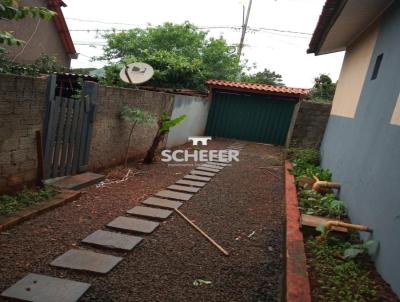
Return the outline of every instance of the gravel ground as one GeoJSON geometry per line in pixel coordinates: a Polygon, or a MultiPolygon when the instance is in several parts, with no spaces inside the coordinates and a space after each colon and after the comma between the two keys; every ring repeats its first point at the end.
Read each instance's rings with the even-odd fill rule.
{"type": "MultiPolygon", "coordinates": [[[[164,188],[183,176],[191,167],[170,167],[162,163],[147,166],[139,165],[142,172],[123,183],[100,189],[93,187],[86,189],[84,195],[77,201],[51,211],[22,224],[0,235],[0,292],[30,272],[38,273],[92,283],[91,287],[83,297],[81,301],[279,301],[283,275],[283,257],[282,253],[284,220],[283,213],[283,171],[281,166],[271,174],[260,168],[268,165],[268,159],[271,155],[279,157],[281,149],[265,145],[249,144],[241,153],[239,162],[225,168],[205,187],[179,209],[231,253],[228,257],[223,255],[203,237],[176,214],[163,223],[153,234],[146,236],[144,241],[130,253],[106,251],[111,254],[124,256],[124,260],[107,275],[102,276],[50,267],[49,262],[72,247],[80,247],[79,241],[114,218],[120,215],[150,194],[164,188]],[[192,282],[197,279],[209,280],[212,284],[196,286],[192,282]]],[[[232,143],[228,141],[213,141],[208,148],[221,148],[232,143]]]]}

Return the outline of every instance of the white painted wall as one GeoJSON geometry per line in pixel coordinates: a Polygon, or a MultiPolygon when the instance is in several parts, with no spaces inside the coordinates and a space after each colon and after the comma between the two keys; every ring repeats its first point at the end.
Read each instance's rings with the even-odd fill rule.
{"type": "Polygon", "coordinates": [[[180,124],[171,129],[168,135],[166,147],[169,148],[184,144],[188,142],[188,136],[200,136],[204,135],[210,105],[210,101],[206,98],[200,97],[181,95],[175,95],[174,100],[174,105],[172,113],[172,119],[183,114],[187,115],[187,119],[180,124]]]}

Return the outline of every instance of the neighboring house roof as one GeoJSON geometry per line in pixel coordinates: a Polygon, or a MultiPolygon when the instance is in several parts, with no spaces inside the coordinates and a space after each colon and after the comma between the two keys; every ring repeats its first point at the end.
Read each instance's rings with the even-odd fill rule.
{"type": "Polygon", "coordinates": [[[64,7],[67,5],[61,0],[47,0],[48,4],[48,8],[56,12],[57,14],[53,19],[56,26],[58,30],[59,34],[64,46],[66,51],[71,57],[77,59],[78,55],[75,49],[70,33],[60,6],[64,7]]]}
{"type": "Polygon", "coordinates": [[[335,52],[344,50],[364,32],[395,0],[326,0],[326,1],[310,43],[307,53],[314,53],[317,55],[335,52]]]}
{"type": "Polygon", "coordinates": [[[208,80],[207,83],[210,88],[218,88],[237,91],[241,91],[258,93],[274,95],[290,96],[299,97],[303,97],[309,93],[309,89],[297,88],[293,88],[284,86],[280,86],[264,84],[253,83],[237,82],[221,80],[208,80]]]}

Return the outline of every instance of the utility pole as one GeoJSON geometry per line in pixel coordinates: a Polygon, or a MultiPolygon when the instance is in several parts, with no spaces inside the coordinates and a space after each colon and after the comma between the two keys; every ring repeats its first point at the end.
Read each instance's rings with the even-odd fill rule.
{"type": "Polygon", "coordinates": [[[243,13],[242,28],[242,32],[240,42],[238,48],[238,55],[240,59],[244,43],[244,39],[246,34],[248,22],[252,4],[252,0],[249,0],[249,3],[247,9],[246,18],[244,18],[245,12],[245,8],[243,5],[243,13]]]}

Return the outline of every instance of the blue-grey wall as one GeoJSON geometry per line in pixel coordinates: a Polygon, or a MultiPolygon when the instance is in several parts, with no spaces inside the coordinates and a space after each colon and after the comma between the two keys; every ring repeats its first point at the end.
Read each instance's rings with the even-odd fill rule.
{"type": "Polygon", "coordinates": [[[400,2],[396,1],[383,17],[374,51],[358,105],[357,111],[354,119],[335,116],[330,117],[321,149],[323,166],[332,170],[334,180],[339,182],[343,185],[339,196],[346,202],[352,222],[367,225],[373,229],[372,239],[379,241],[380,247],[375,259],[377,268],[386,281],[390,283],[395,292],[400,296],[400,126],[391,125],[390,122],[400,90],[400,2]],[[376,57],[383,52],[384,56],[377,79],[370,80],[376,57]]]}

